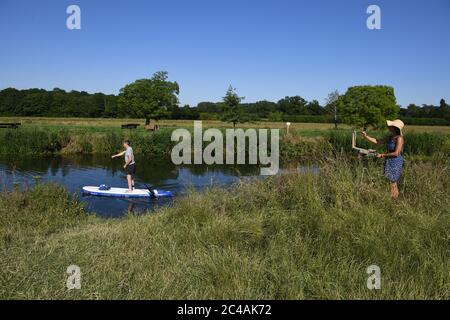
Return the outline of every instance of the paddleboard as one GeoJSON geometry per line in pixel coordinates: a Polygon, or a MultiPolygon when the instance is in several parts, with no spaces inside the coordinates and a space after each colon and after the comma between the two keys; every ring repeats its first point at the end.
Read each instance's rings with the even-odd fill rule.
{"type": "Polygon", "coordinates": [[[133,191],[129,192],[127,188],[116,188],[112,187],[107,190],[100,190],[98,186],[84,186],[82,189],[82,193],[94,196],[116,197],[131,198],[140,198],[161,197],[172,197],[173,195],[171,191],[156,190],[158,189],[152,190],[154,195],[151,195],[150,191],[146,189],[134,189],[133,191]]]}

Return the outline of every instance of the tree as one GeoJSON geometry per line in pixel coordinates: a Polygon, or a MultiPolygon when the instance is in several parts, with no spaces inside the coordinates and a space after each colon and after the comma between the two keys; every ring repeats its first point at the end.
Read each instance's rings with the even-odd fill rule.
{"type": "Polygon", "coordinates": [[[124,113],[129,114],[135,117],[145,118],[147,124],[153,119],[157,120],[170,115],[169,108],[178,104],[179,87],[177,83],[168,81],[168,73],[164,71],[159,71],[154,74],[151,79],[141,79],[127,85],[120,90],[119,99],[120,108],[125,111],[124,113]]]}
{"type": "Polygon", "coordinates": [[[295,96],[291,97],[287,96],[286,97],[282,99],[277,102],[277,106],[279,110],[280,111],[285,114],[292,115],[304,115],[308,114],[308,111],[306,107],[307,103],[307,101],[303,98],[299,96],[295,96]]]}
{"type": "Polygon", "coordinates": [[[372,126],[376,128],[381,127],[385,124],[385,120],[396,118],[400,108],[397,106],[393,88],[388,86],[355,86],[349,88],[345,94],[338,100],[338,110],[343,122],[349,124],[365,128],[372,126]]]}
{"type": "Polygon", "coordinates": [[[224,105],[225,109],[224,114],[222,118],[223,121],[230,122],[233,124],[233,129],[237,123],[242,123],[247,121],[247,119],[239,107],[241,102],[244,98],[237,95],[234,88],[230,85],[223,100],[224,105]]]}
{"type": "Polygon", "coordinates": [[[48,92],[44,90],[40,89],[31,89],[27,95],[25,95],[18,107],[20,111],[20,113],[26,116],[44,116],[47,111],[48,107],[51,103],[51,98],[48,92]]]}
{"type": "Polygon", "coordinates": [[[440,105],[439,109],[440,113],[440,117],[442,117],[446,119],[450,119],[450,105],[447,104],[445,100],[445,99],[442,98],[440,101],[440,105]]]}
{"type": "Polygon", "coordinates": [[[259,117],[264,118],[268,117],[269,114],[276,111],[276,103],[270,101],[264,100],[263,101],[259,101],[255,103],[255,110],[259,117]]]}
{"type": "Polygon", "coordinates": [[[336,130],[338,126],[337,121],[337,108],[339,97],[339,92],[336,90],[332,91],[334,92],[329,93],[327,98],[326,101],[326,105],[325,110],[326,108],[326,113],[331,114],[334,116],[334,120],[335,128],[336,130]]]}
{"type": "Polygon", "coordinates": [[[119,113],[117,102],[117,96],[113,95],[105,95],[104,98],[104,107],[103,116],[105,117],[109,117],[113,118],[118,116],[118,111],[119,113]]]}
{"type": "Polygon", "coordinates": [[[322,107],[320,104],[317,100],[313,100],[309,102],[308,102],[306,106],[306,110],[308,115],[321,115],[323,110],[322,111],[322,107]]]}
{"type": "Polygon", "coordinates": [[[274,112],[277,110],[276,105],[277,107],[276,103],[265,100],[261,100],[263,101],[259,101],[252,103],[241,104],[246,113],[254,116],[259,119],[264,118],[268,118],[269,114],[274,112]]]}
{"type": "Polygon", "coordinates": [[[8,88],[1,91],[0,92],[0,114],[3,115],[16,115],[20,114],[21,109],[17,107],[21,102],[25,96],[24,92],[13,88],[8,88]]]}
{"type": "Polygon", "coordinates": [[[409,104],[407,108],[407,115],[413,117],[417,116],[418,111],[420,107],[416,106],[418,105],[413,104],[409,104]]]}
{"type": "Polygon", "coordinates": [[[207,102],[200,102],[199,104],[198,102],[196,109],[200,112],[214,113],[218,113],[222,112],[221,103],[207,102]]]}

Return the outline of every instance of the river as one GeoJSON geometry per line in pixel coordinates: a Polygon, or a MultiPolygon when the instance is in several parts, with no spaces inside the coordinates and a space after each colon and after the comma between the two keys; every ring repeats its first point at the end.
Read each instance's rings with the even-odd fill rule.
{"type": "Polygon", "coordinates": [[[186,194],[190,188],[200,191],[211,186],[218,186],[228,187],[238,182],[242,179],[249,179],[259,177],[259,168],[255,166],[238,165],[234,166],[224,165],[219,166],[203,165],[174,166],[169,159],[160,159],[140,157],[136,157],[137,169],[135,180],[135,188],[145,188],[144,183],[154,188],[172,191],[176,196],[172,199],[129,199],[83,196],[81,192],[82,187],[88,185],[97,186],[101,184],[117,187],[126,187],[126,178],[122,166],[122,159],[111,159],[106,155],[79,155],[77,156],[27,157],[0,157],[0,189],[17,187],[22,189],[31,188],[34,184],[44,182],[54,182],[62,185],[71,193],[84,203],[88,212],[94,212],[103,217],[120,217],[129,212],[140,213],[148,210],[152,211],[160,205],[169,205],[178,198],[186,194]]]}

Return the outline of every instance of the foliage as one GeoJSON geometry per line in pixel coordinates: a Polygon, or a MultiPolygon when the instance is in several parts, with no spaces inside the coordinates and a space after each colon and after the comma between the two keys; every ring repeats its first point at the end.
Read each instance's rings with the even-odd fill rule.
{"type": "Polygon", "coordinates": [[[279,122],[283,121],[283,113],[278,111],[274,111],[276,112],[270,112],[267,116],[268,120],[274,122],[279,122]]]}
{"type": "MultiPolygon", "coordinates": [[[[119,106],[119,96],[73,91],[67,92],[61,89],[56,88],[51,91],[36,89],[19,90],[11,88],[0,90],[0,116],[29,116],[54,117],[125,118],[139,118],[141,113],[129,107],[128,102],[124,102],[119,106]]],[[[339,94],[334,91],[328,98],[325,106],[321,106],[317,100],[308,101],[299,96],[287,97],[275,102],[265,100],[248,103],[239,103],[238,110],[243,119],[262,120],[269,119],[280,119],[279,115],[281,112],[283,121],[300,122],[315,122],[320,123],[333,122],[335,99],[339,94]]],[[[226,107],[223,102],[201,102],[194,106],[185,105],[180,107],[176,102],[176,95],[171,98],[169,94],[167,99],[153,116],[158,119],[203,120],[221,120],[226,107]]],[[[432,125],[450,125],[450,107],[442,98],[439,106],[425,105],[421,107],[412,104],[405,108],[400,109],[399,116],[407,124],[432,125]]],[[[166,87],[177,88],[176,82],[161,81],[165,92],[171,91],[166,87]]],[[[149,79],[144,80],[142,85],[144,92],[149,79]]],[[[164,73],[158,77],[162,80],[168,74],[164,73]]],[[[139,84],[131,87],[141,87],[141,80],[137,80],[139,84]]],[[[338,123],[342,120],[338,113],[338,123]]],[[[138,102],[140,106],[148,104],[138,102]]],[[[154,96],[156,100],[161,99],[154,96]]]]}
{"type": "Polygon", "coordinates": [[[238,96],[233,87],[229,85],[229,87],[224,98],[223,97],[224,112],[222,117],[222,121],[233,123],[233,128],[238,123],[247,122],[248,119],[239,107],[240,103],[243,98],[238,96]]]}
{"type": "Polygon", "coordinates": [[[168,73],[161,71],[155,73],[151,79],[141,79],[127,85],[120,90],[119,99],[119,105],[125,113],[130,113],[132,116],[146,119],[147,124],[151,118],[157,120],[163,118],[168,117],[170,108],[178,104],[179,87],[177,83],[168,81],[168,73]]]}
{"type": "Polygon", "coordinates": [[[449,119],[441,118],[427,118],[411,117],[407,117],[401,116],[399,117],[405,124],[406,125],[418,125],[439,126],[449,126],[450,124],[450,117],[449,119]]]}
{"type": "Polygon", "coordinates": [[[397,106],[393,88],[386,86],[356,86],[354,87],[350,87],[344,95],[338,100],[338,109],[342,122],[364,128],[371,126],[378,128],[385,126],[385,119],[395,119],[399,111],[399,107],[397,106]]]}
{"type": "Polygon", "coordinates": [[[289,115],[302,114],[306,114],[306,109],[307,101],[303,98],[299,96],[295,96],[291,97],[286,97],[278,101],[278,109],[283,113],[289,115]]]}
{"type": "Polygon", "coordinates": [[[450,124],[450,105],[448,105],[444,99],[441,99],[439,106],[428,105],[426,104],[420,107],[414,104],[407,105],[407,108],[403,108],[400,110],[400,114],[402,117],[413,118],[431,118],[445,120],[450,124]]]}
{"type": "Polygon", "coordinates": [[[8,88],[0,91],[0,115],[9,116],[17,115],[26,116],[30,116],[75,117],[103,117],[118,116],[117,96],[111,95],[106,95],[102,93],[98,93],[90,94],[86,92],[73,91],[67,92],[61,89],[56,88],[51,91],[47,91],[43,89],[35,89],[19,90],[12,88],[8,88]]]}
{"type": "Polygon", "coordinates": [[[333,115],[333,121],[335,125],[335,129],[339,128],[338,127],[338,116],[337,111],[339,98],[340,96],[338,91],[334,90],[333,92],[329,93],[326,100],[326,104],[325,109],[327,114],[332,115],[333,115]]]}

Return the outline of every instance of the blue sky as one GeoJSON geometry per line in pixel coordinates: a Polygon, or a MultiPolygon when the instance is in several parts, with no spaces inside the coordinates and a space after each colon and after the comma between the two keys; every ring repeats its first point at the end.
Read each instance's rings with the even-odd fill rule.
{"type": "Polygon", "coordinates": [[[93,92],[118,93],[121,87],[134,80],[151,76],[157,70],[169,71],[169,78],[180,83],[180,104],[195,104],[201,101],[216,101],[221,99],[230,83],[249,102],[265,99],[276,101],[286,95],[300,95],[309,100],[316,99],[323,103],[328,93],[335,89],[342,93],[350,86],[364,84],[385,84],[394,86],[399,104],[438,104],[441,97],[450,102],[450,0],[411,1],[319,0],[314,1],[262,0],[167,0],[163,1],[49,0],[34,1],[14,0],[0,0],[0,89],[8,87],[25,88],[36,87],[50,89],[55,87],[93,92]],[[371,3],[381,7],[382,30],[369,30],[366,26],[366,9],[371,3]],[[75,3],[81,7],[81,30],[67,30],[66,25],[66,7],[75,3]]]}

